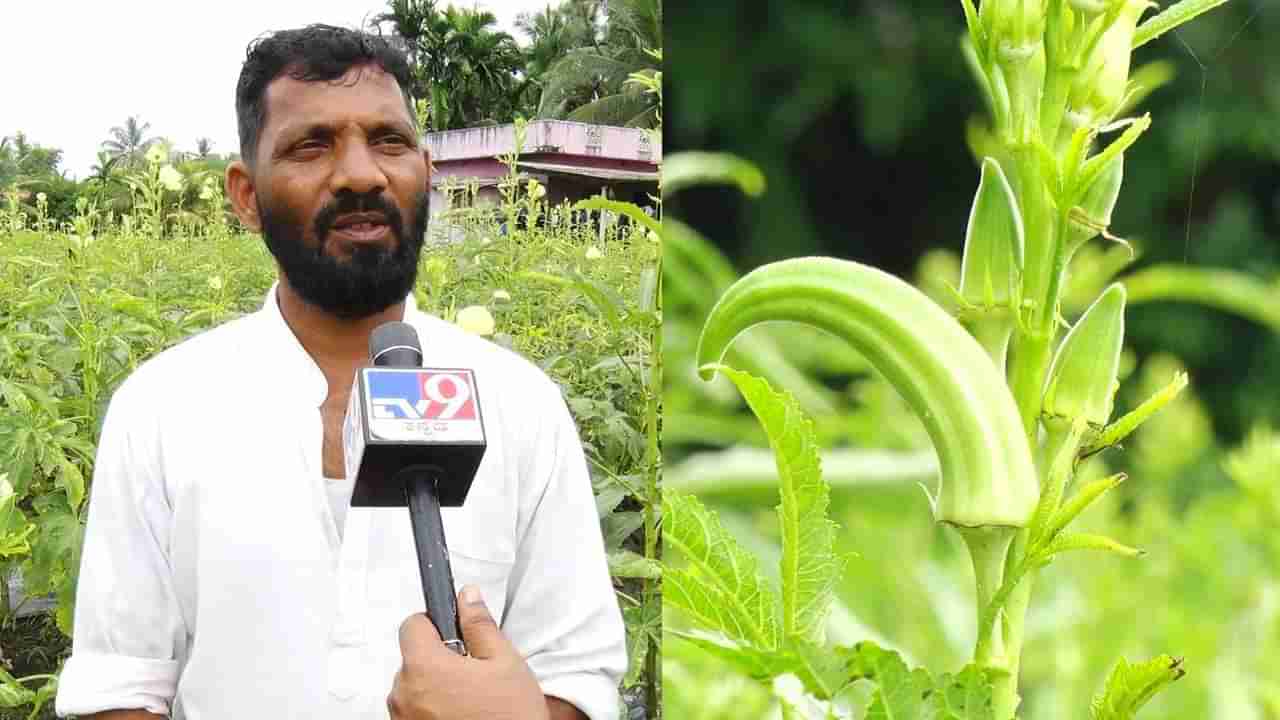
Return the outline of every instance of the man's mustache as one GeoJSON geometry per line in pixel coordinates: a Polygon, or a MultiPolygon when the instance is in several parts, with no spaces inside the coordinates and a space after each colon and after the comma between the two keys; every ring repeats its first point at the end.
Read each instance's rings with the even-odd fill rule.
{"type": "Polygon", "coordinates": [[[316,235],[321,245],[339,216],[350,213],[377,212],[384,215],[387,223],[396,237],[402,237],[403,217],[396,205],[378,191],[363,194],[359,194],[349,191],[341,191],[333,201],[327,204],[318,212],[314,223],[316,235]]]}

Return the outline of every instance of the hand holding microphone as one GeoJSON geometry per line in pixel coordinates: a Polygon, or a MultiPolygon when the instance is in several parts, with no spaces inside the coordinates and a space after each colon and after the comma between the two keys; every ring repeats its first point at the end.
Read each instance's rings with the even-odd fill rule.
{"type": "Polygon", "coordinates": [[[434,626],[421,615],[413,615],[401,625],[399,637],[404,663],[397,673],[387,702],[391,720],[548,720],[550,711],[536,679],[518,652],[502,633],[489,613],[478,590],[469,585],[463,589],[458,602],[460,626],[471,657],[462,657],[446,651],[434,626]]]}

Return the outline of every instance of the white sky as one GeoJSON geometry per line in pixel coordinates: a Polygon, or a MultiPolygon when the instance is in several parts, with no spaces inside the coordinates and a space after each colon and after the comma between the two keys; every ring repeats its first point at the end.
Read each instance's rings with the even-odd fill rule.
{"type": "MultiPolygon", "coordinates": [[[[248,42],[266,32],[319,22],[354,28],[387,8],[386,0],[217,0],[197,3],[190,0],[139,0],[135,2],[94,2],[86,0],[0,1],[0,68],[4,68],[3,94],[0,103],[0,138],[23,130],[31,142],[63,149],[62,169],[75,178],[85,178],[110,130],[135,114],[150,125],[148,135],[170,138],[176,150],[194,151],[197,137],[211,137],[216,154],[238,150],[234,105],[235,86],[248,42]]],[[[527,39],[513,27],[518,12],[537,12],[557,0],[446,0],[440,3],[483,8],[497,15],[499,28],[526,43],[527,39]]]]}

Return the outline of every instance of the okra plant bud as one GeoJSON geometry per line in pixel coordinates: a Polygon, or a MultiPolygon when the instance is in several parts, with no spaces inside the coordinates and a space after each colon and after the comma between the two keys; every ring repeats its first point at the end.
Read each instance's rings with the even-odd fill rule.
{"type": "Polygon", "coordinates": [[[1120,0],[1123,4],[1113,22],[1103,35],[1074,82],[1069,98],[1068,124],[1072,129],[1086,125],[1110,122],[1126,96],[1134,33],[1144,11],[1153,4],[1146,0],[1120,0]]]}
{"type": "Polygon", "coordinates": [[[1124,312],[1126,293],[1121,284],[1110,285],[1078,321],[1063,341],[1051,366],[1043,404],[1046,422],[1070,423],[1082,418],[1095,428],[1103,427],[1111,416],[1113,399],[1116,388],[1124,331],[1124,312]]]}
{"type": "Polygon", "coordinates": [[[961,320],[1000,369],[1004,370],[1008,344],[1016,319],[1015,306],[1017,302],[1023,258],[1024,231],[1016,197],[998,161],[988,157],[983,160],[979,186],[972,206],[966,233],[959,291],[964,303],[959,313],[961,320]]]}
{"type": "Polygon", "coordinates": [[[1017,293],[1018,277],[1021,271],[1024,239],[1024,233],[1016,197],[998,161],[989,157],[983,160],[979,186],[972,205],[967,229],[961,270],[960,293],[969,304],[981,309],[1007,309],[1017,293]]]}
{"type": "Polygon", "coordinates": [[[827,258],[799,258],[761,266],[734,283],[717,302],[705,322],[696,356],[709,380],[707,364],[718,362],[737,335],[759,323],[785,320],[805,323],[838,335],[863,355],[907,401],[923,422],[939,458],[941,481],[934,507],[936,520],[964,527],[1024,527],[1039,500],[1039,486],[1027,437],[1005,380],[977,342],[948,313],[913,286],[883,271],[858,263],[827,258]]]}

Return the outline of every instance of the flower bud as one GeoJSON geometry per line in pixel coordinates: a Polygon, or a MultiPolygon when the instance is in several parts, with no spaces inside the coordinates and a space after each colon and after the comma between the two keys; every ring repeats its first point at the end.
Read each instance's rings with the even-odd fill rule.
{"type": "Polygon", "coordinates": [[[1139,19],[1145,10],[1153,4],[1147,0],[1121,0],[1122,4],[1114,21],[1105,32],[1074,82],[1069,98],[1070,111],[1074,116],[1076,126],[1109,121],[1119,109],[1127,90],[1133,39],[1139,19]]]}
{"type": "Polygon", "coordinates": [[[1040,42],[1047,14],[1046,0],[984,0],[980,12],[980,18],[985,25],[989,34],[995,41],[995,46],[998,51],[1031,46],[1040,42]]]}
{"type": "Polygon", "coordinates": [[[1095,427],[1103,427],[1111,415],[1113,398],[1116,387],[1124,333],[1124,310],[1126,293],[1122,285],[1117,283],[1110,285],[1078,321],[1063,341],[1051,366],[1043,404],[1044,413],[1052,418],[1070,421],[1082,418],[1095,427]]]}
{"type": "Polygon", "coordinates": [[[995,159],[988,157],[983,160],[979,186],[971,209],[965,242],[961,271],[960,294],[969,303],[980,308],[1006,307],[1015,296],[1022,263],[1024,233],[1016,198],[1000,165],[995,159]]]}

